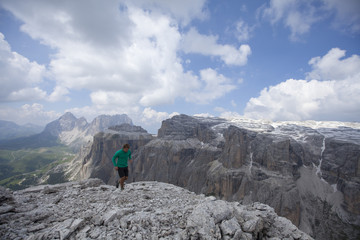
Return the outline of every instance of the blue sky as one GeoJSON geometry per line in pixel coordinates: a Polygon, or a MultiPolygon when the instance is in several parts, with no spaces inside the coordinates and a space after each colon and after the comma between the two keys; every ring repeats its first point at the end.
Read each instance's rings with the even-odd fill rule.
{"type": "Polygon", "coordinates": [[[191,115],[229,117],[244,117],[256,119],[285,120],[360,121],[360,1],[356,0],[282,0],[263,1],[243,0],[221,1],[189,0],[183,1],[147,0],[113,0],[105,1],[95,0],[59,1],[37,0],[0,0],[0,77],[2,88],[0,92],[0,119],[13,121],[19,124],[31,123],[44,125],[69,111],[79,118],[83,116],[89,121],[101,114],[128,114],[136,125],[140,125],[152,133],[156,133],[163,120],[180,113],[191,115]]]}

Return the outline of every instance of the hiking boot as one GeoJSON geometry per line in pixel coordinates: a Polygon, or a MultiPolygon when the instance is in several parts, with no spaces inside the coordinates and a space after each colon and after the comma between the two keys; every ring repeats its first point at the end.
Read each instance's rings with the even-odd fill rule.
{"type": "Polygon", "coordinates": [[[119,188],[119,181],[116,181],[116,188],[119,188]]]}

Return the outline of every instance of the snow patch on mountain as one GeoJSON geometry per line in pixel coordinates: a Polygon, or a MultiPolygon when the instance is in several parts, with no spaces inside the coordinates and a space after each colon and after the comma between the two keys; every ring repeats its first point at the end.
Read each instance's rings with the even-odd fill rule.
{"type": "Polygon", "coordinates": [[[219,133],[219,141],[222,141],[221,134],[222,131],[232,125],[241,128],[260,133],[267,133],[285,137],[289,136],[297,141],[306,142],[309,136],[320,134],[327,138],[332,138],[348,142],[352,142],[355,144],[360,144],[360,122],[349,122],[327,121],[314,121],[310,120],[306,121],[281,121],[259,120],[244,118],[212,118],[194,117],[202,122],[214,124],[211,128],[215,131],[219,133]]]}

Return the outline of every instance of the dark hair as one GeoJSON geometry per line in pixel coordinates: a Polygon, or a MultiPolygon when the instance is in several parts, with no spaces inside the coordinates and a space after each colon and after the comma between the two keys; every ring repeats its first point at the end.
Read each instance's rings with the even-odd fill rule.
{"type": "Polygon", "coordinates": [[[129,150],[130,146],[129,144],[125,144],[124,143],[123,148],[128,148],[129,150]]]}

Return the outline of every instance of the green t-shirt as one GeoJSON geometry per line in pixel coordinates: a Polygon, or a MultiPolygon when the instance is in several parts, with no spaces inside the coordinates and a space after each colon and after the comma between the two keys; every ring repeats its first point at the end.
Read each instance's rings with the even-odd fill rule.
{"type": "Polygon", "coordinates": [[[131,153],[130,149],[126,152],[125,153],[122,149],[118,151],[113,155],[112,161],[115,167],[127,167],[128,165],[128,160],[131,159],[131,153]]]}

